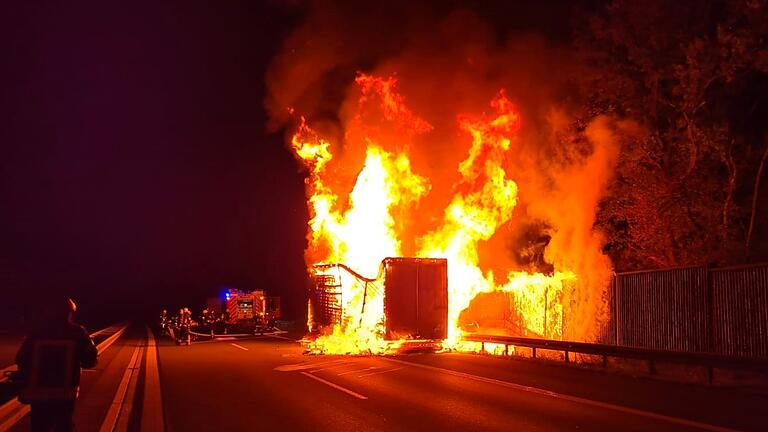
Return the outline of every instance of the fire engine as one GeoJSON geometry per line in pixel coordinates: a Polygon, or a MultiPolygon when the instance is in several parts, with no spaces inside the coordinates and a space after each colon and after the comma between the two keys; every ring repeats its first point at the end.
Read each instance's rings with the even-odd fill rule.
{"type": "Polygon", "coordinates": [[[244,325],[248,326],[253,325],[257,328],[267,328],[274,326],[274,321],[280,318],[280,297],[270,297],[266,296],[263,290],[246,291],[230,289],[225,292],[225,310],[228,315],[227,323],[232,324],[244,325]]]}

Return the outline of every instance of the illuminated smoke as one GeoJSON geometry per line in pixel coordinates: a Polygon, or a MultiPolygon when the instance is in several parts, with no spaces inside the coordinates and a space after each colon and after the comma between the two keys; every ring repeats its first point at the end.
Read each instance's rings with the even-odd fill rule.
{"type": "MultiPolygon", "coordinates": [[[[480,293],[500,292],[510,298],[526,335],[585,340],[598,338],[607,315],[605,296],[612,265],[602,252],[603,238],[593,227],[597,207],[614,170],[620,142],[629,126],[610,118],[595,118],[577,128],[575,111],[568,103],[568,81],[574,69],[568,52],[535,35],[514,35],[500,43],[488,26],[470,12],[458,11],[438,20],[413,19],[406,13],[372,20],[353,11],[331,14],[319,7],[285,42],[268,75],[268,105],[275,125],[288,125],[293,150],[308,172],[307,191],[310,208],[308,266],[323,262],[342,262],[367,276],[375,276],[381,258],[392,256],[449,257],[449,347],[473,349],[459,342],[459,320],[472,321],[470,303],[480,293]],[[403,19],[394,35],[385,30],[393,17],[403,19]]],[[[357,317],[327,336],[328,352],[382,351],[379,306],[381,299],[373,297],[364,317],[357,317]]],[[[362,300],[352,291],[345,294],[346,306],[354,311],[362,300]]]]}

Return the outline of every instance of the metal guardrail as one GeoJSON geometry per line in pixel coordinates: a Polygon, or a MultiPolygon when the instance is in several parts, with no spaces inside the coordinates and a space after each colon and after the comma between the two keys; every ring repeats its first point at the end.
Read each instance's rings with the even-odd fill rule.
{"type": "Polygon", "coordinates": [[[757,265],[711,269],[709,276],[711,287],[711,300],[712,332],[710,336],[710,344],[714,352],[728,355],[754,357],[768,357],[768,265],[757,265]]]}
{"type": "Polygon", "coordinates": [[[709,351],[708,336],[711,331],[712,318],[709,316],[708,271],[707,267],[690,267],[688,268],[665,269],[648,272],[619,273],[615,275],[614,310],[617,325],[615,344],[623,346],[633,346],[651,349],[692,352],[709,351]]]}
{"type": "Polygon", "coordinates": [[[491,343],[505,346],[505,354],[508,354],[508,346],[515,346],[532,348],[532,357],[536,358],[536,350],[562,351],[565,355],[565,363],[570,362],[570,353],[575,353],[603,356],[603,366],[607,366],[608,357],[637,359],[649,361],[649,374],[656,374],[656,362],[678,363],[708,367],[708,379],[711,384],[713,376],[713,368],[748,370],[768,373],[768,358],[759,358],[737,357],[717,354],[697,352],[686,352],[590,343],[527,338],[520,337],[472,334],[463,336],[463,340],[482,343],[483,352],[485,349],[485,343],[491,343]]]}

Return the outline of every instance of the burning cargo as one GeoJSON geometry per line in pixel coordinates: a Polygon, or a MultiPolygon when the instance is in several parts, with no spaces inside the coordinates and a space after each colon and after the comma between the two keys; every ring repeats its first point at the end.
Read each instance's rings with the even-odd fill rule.
{"type": "Polygon", "coordinates": [[[346,332],[351,327],[358,327],[371,324],[375,327],[373,331],[387,340],[420,339],[442,340],[447,337],[448,313],[447,260],[430,258],[405,258],[399,257],[382,259],[377,277],[368,279],[344,264],[318,265],[313,268],[313,286],[310,292],[309,307],[309,329],[324,329],[337,328],[346,332]],[[381,317],[375,322],[370,322],[368,316],[381,317]]]}
{"type": "MultiPolygon", "coordinates": [[[[600,235],[592,232],[594,199],[585,200],[586,208],[579,207],[581,196],[597,197],[593,172],[606,158],[597,159],[553,178],[547,171],[541,184],[562,181],[563,190],[539,191],[538,181],[530,182],[526,202],[519,201],[519,185],[512,176],[531,174],[538,180],[538,171],[514,171],[531,167],[529,134],[521,133],[521,113],[502,87],[494,96],[484,91],[482,98],[491,97],[486,109],[451,111],[444,121],[431,123],[410,108],[395,76],[381,76],[359,73],[344,105],[351,117],[338,137],[291,107],[295,123],[289,145],[306,171],[306,190],[309,215],[305,259],[315,281],[309,299],[309,326],[318,337],[308,339],[310,352],[330,354],[386,353],[396,351],[409,338],[442,338],[442,349],[478,352],[480,344],[461,339],[464,332],[492,330],[513,335],[539,335],[553,339],[573,338],[590,339],[606,316],[603,292],[610,278],[610,263],[602,253],[600,235]],[[549,239],[541,256],[549,266],[525,269],[509,251],[511,233],[526,223],[527,218],[546,222],[549,239]],[[453,152],[444,150],[447,136],[457,145],[453,152]],[[451,262],[450,278],[446,277],[447,259],[451,262]],[[420,258],[386,258],[406,255],[420,258]],[[431,157],[439,153],[440,163],[431,157]]],[[[597,148],[609,144],[589,138],[597,148]]]]}

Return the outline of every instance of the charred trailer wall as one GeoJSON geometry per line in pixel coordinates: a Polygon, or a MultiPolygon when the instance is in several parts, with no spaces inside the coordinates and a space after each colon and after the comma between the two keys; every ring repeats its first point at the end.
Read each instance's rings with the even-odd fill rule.
{"type": "Polygon", "coordinates": [[[447,335],[448,297],[447,259],[415,258],[386,258],[384,262],[385,269],[384,292],[384,307],[386,323],[386,335],[388,339],[412,338],[417,339],[445,339],[447,335]]]}

